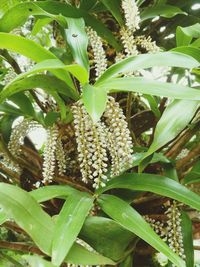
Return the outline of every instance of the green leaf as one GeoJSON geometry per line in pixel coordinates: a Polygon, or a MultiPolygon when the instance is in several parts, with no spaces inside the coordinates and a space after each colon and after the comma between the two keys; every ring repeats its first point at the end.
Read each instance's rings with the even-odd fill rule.
{"type": "Polygon", "coordinates": [[[134,77],[132,78],[114,78],[110,79],[105,82],[98,85],[99,90],[100,89],[107,89],[107,91],[111,93],[114,92],[135,92],[143,94],[147,94],[152,95],[172,98],[179,99],[184,99],[189,101],[190,100],[200,100],[200,90],[195,89],[185,86],[179,84],[167,83],[145,79],[141,77],[134,77]]]}
{"type": "Polygon", "coordinates": [[[123,27],[124,22],[120,11],[121,11],[121,0],[100,0],[106,7],[108,10],[108,11],[112,13],[112,14],[115,18],[121,27],[122,25],[123,27]]]}
{"type": "Polygon", "coordinates": [[[81,9],[89,11],[90,10],[94,7],[96,6],[97,2],[97,0],[89,0],[91,1],[85,0],[81,0],[80,3],[80,7],[81,9]]]}
{"type": "Polygon", "coordinates": [[[52,263],[57,266],[58,266],[62,263],[69,251],[76,239],[78,235],[89,212],[93,205],[93,199],[87,195],[82,193],[70,195],[67,200],[64,204],[59,215],[58,216],[55,227],[55,230],[52,243],[52,263]]]}
{"type": "Polygon", "coordinates": [[[0,104],[0,111],[3,112],[14,115],[19,115],[17,116],[23,115],[23,113],[19,108],[15,107],[12,105],[8,103],[3,103],[5,104],[0,104]]]}
{"type": "Polygon", "coordinates": [[[176,168],[174,167],[172,163],[165,163],[167,164],[163,164],[163,175],[168,177],[176,181],[177,182],[179,182],[179,179],[176,168]]]}
{"type": "Polygon", "coordinates": [[[196,183],[200,182],[200,161],[197,161],[197,162],[193,167],[189,173],[185,176],[183,180],[183,184],[187,184],[185,185],[189,184],[196,183]]]}
{"type": "Polygon", "coordinates": [[[61,120],[64,122],[68,121],[67,120],[67,113],[69,110],[68,106],[66,106],[65,102],[63,100],[59,95],[57,92],[51,92],[51,93],[53,97],[57,103],[60,109],[61,120]]]}
{"type": "Polygon", "coordinates": [[[76,64],[70,65],[66,65],[61,61],[58,59],[51,59],[49,60],[45,60],[33,66],[32,69],[25,73],[23,73],[19,75],[13,80],[8,84],[12,84],[11,83],[21,79],[35,73],[42,72],[46,70],[53,72],[54,70],[59,69],[63,69],[68,71],[73,75],[83,84],[87,83],[88,81],[88,74],[86,70],[82,67],[81,66],[76,64]]]}
{"type": "Polygon", "coordinates": [[[50,262],[45,260],[41,257],[34,255],[35,256],[29,255],[23,255],[22,258],[26,260],[29,264],[32,267],[55,267],[55,265],[54,265],[50,262]]]}
{"type": "Polygon", "coordinates": [[[131,189],[129,190],[142,191],[151,192],[160,195],[168,197],[176,200],[190,206],[195,209],[200,210],[200,196],[199,196],[188,189],[184,186],[173,180],[167,177],[153,174],[148,174],[144,173],[140,174],[136,173],[126,173],[109,181],[106,186],[96,191],[97,194],[100,194],[111,189],[118,188],[131,189]]]}
{"type": "Polygon", "coordinates": [[[117,49],[118,50],[122,49],[120,44],[119,44],[111,31],[101,22],[94,16],[89,14],[88,12],[79,8],[76,8],[66,3],[61,3],[54,1],[38,1],[36,4],[47,12],[58,15],[60,14],[66,17],[70,17],[77,18],[83,17],[87,26],[91,26],[97,33],[111,45],[117,49]]]}
{"type": "MultiPolygon", "coordinates": [[[[85,31],[85,24],[83,18],[66,18],[68,25],[68,29],[65,30],[66,38],[69,45],[71,49],[74,60],[77,63],[81,66],[85,68],[85,70],[89,71],[89,63],[87,50],[88,44],[88,37],[85,31]]],[[[88,79],[88,74],[87,76],[87,81],[88,79]]]]}
{"type": "MultiPolygon", "coordinates": [[[[154,153],[152,158],[150,162],[152,164],[158,162],[166,163],[170,163],[170,160],[161,153],[154,153]]],[[[132,157],[133,161],[131,167],[135,167],[139,165],[144,157],[145,156],[145,152],[141,152],[143,153],[134,153],[132,157]]]]}
{"type": "Polygon", "coordinates": [[[133,267],[133,257],[134,256],[131,255],[127,256],[127,257],[124,261],[120,263],[119,267],[133,267]]]}
{"type": "Polygon", "coordinates": [[[152,143],[145,156],[143,157],[146,157],[150,155],[163,146],[176,137],[189,123],[195,114],[199,106],[199,102],[195,101],[179,100],[175,100],[169,105],[167,107],[163,113],[155,129],[154,138],[152,143]],[[184,108],[187,107],[187,109],[184,108]]]}
{"type": "Polygon", "coordinates": [[[124,229],[120,226],[114,221],[110,219],[102,217],[88,217],[86,220],[80,233],[80,238],[87,242],[89,244],[97,251],[103,255],[109,257],[115,261],[119,261],[123,257],[126,250],[131,241],[135,238],[134,234],[124,229]]]}
{"type": "Polygon", "coordinates": [[[53,96],[56,90],[57,92],[73,99],[76,100],[80,97],[79,96],[76,92],[69,89],[63,81],[57,78],[52,76],[42,75],[33,75],[31,76],[23,79],[18,81],[18,80],[14,82],[9,84],[0,94],[0,102],[4,102],[6,98],[10,98],[12,95],[26,90],[30,90],[35,88],[39,88],[43,89],[48,93],[53,96]]]}
{"type": "Polygon", "coordinates": [[[199,63],[200,61],[200,49],[196,47],[188,46],[179,46],[181,47],[173,48],[171,51],[182,53],[190,56],[197,60],[199,63]]]}
{"type": "Polygon", "coordinates": [[[75,189],[69,186],[65,185],[66,186],[58,185],[50,185],[52,186],[47,186],[34,190],[28,193],[38,202],[44,202],[54,198],[63,198],[65,199],[72,194],[75,194],[79,192],[75,189]]]}
{"type": "Polygon", "coordinates": [[[185,27],[178,26],[176,30],[176,42],[177,46],[186,46],[190,44],[193,38],[199,38],[200,36],[200,23],[197,23],[191,26],[185,27]]]}
{"type": "Polygon", "coordinates": [[[53,126],[53,125],[57,120],[59,117],[59,113],[57,112],[50,111],[50,113],[49,111],[45,117],[44,121],[46,126],[49,127],[53,126]]]}
{"type": "Polygon", "coordinates": [[[87,250],[87,249],[82,246],[75,243],[67,256],[65,260],[65,262],[78,265],[116,265],[116,263],[111,260],[110,259],[99,254],[95,252],[87,250]]]}
{"type": "Polygon", "coordinates": [[[198,38],[198,39],[194,41],[191,45],[191,46],[198,47],[199,49],[200,45],[200,38],[198,38]]]}
{"type": "Polygon", "coordinates": [[[0,225],[1,225],[6,222],[9,218],[1,208],[0,210],[0,225]]]}
{"type": "MultiPolygon", "coordinates": [[[[50,59],[56,59],[58,60],[56,56],[52,53],[33,41],[20,36],[18,36],[6,33],[1,33],[0,31],[0,48],[3,49],[7,49],[13,52],[21,54],[31,59],[36,62],[39,62],[50,59]]],[[[56,70],[52,72],[56,75],[56,76],[64,81],[68,84],[68,86],[74,89],[74,86],[72,81],[67,71],[65,70],[56,70]]]]}
{"type": "Polygon", "coordinates": [[[157,16],[159,16],[167,18],[171,18],[179,14],[187,15],[187,13],[183,11],[178,7],[173,5],[154,5],[156,6],[148,7],[142,11],[140,17],[141,15],[141,21],[144,21],[148,19],[153,18],[157,16]]]}
{"type": "Polygon", "coordinates": [[[35,34],[36,36],[38,32],[39,33],[42,28],[43,27],[52,22],[54,20],[51,18],[41,18],[43,19],[38,19],[34,25],[31,33],[34,37],[35,34]]]}
{"type": "Polygon", "coordinates": [[[23,3],[16,5],[12,8],[9,9],[3,16],[0,20],[0,31],[3,32],[9,32],[15,28],[24,24],[29,16],[37,15],[51,17],[52,19],[56,19],[56,17],[40,8],[34,3],[29,3],[31,2],[27,3],[23,3]]]}
{"type": "Polygon", "coordinates": [[[175,254],[160,237],[156,234],[148,223],[143,219],[141,215],[128,204],[122,200],[114,196],[108,195],[103,195],[97,200],[100,206],[104,212],[126,229],[134,233],[153,247],[168,257],[170,261],[174,263],[176,266],[181,267],[185,266],[184,261],[175,254]]]}
{"type": "Polygon", "coordinates": [[[7,10],[16,5],[19,3],[19,0],[8,0],[10,1],[6,0],[1,0],[0,5],[0,18],[2,17],[7,10]]]}
{"type": "MultiPolygon", "coordinates": [[[[31,102],[27,96],[25,94],[21,93],[19,93],[12,95],[10,98],[10,100],[18,106],[23,113],[24,114],[29,116],[34,117],[35,113],[35,111],[31,102]]],[[[0,96],[1,98],[1,94],[0,92],[0,96]]]]}
{"type": "Polygon", "coordinates": [[[185,262],[186,260],[186,267],[193,267],[194,265],[194,256],[193,239],[193,229],[192,222],[190,218],[187,213],[182,211],[181,214],[181,228],[183,237],[183,241],[184,253],[186,257],[185,262]]]}
{"type": "Polygon", "coordinates": [[[18,187],[4,183],[0,183],[0,205],[3,210],[2,210],[7,216],[15,221],[23,230],[27,232],[36,244],[42,251],[48,255],[50,255],[51,251],[51,243],[54,226],[52,222],[51,218],[48,214],[44,212],[37,202],[26,192],[18,187]],[[49,238],[44,238],[44,236],[47,237],[49,238]]]}
{"type": "Polygon", "coordinates": [[[122,73],[128,72],[132,72],[137,70],[150,68],[156,66],[176,67],[187,68],[194,68],[199,66],[199,63],[193,58],[189,56],[179,52],[158,52],[160,53],[150,54],[143,54],[136,56],[132,56],[125,59],[113,65],[106,70],[99,78],[96,83],[96,85],[100,83],[104,82],[112,77],[116,76],[122,73]]]}
{"type": "Polygon", "coordinates": [[[1,118],[0,123],[1,135],[2,135],[4,140],[8,143],[9,142],[12,128],[13,121],[15,120],[17,116],[8,114],[6,114],[1,118]]]}
{"type": "Polygon", "coordinates": [[[95,123],[100,119],[104,111],[105,111],[107,99],[107,95],[106,90],[105,90],[88,84],[83,87],[83,94],[82,96],[83,102],[87,111],[95,123]]]}
{"type": "Polygon", "coordinates": [[[156,97],[154,97],[150,95],[143,95],[144,98],[147,99],[148,102],[152,111],[158,119],[159,117],[160,119],[161,114],[159,108],[158,109],[158,104],[155,98],[156,97]]]}

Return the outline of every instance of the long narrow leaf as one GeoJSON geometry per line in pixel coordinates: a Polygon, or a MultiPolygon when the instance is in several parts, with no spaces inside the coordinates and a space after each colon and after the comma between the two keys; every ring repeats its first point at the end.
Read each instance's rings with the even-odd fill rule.
{"type": "Polygon", "coordinates": [[[95,87],[88,84],[83,87],[83,92],[82,99],[83,97],[83,102],[87,111],[93,120],[95,122],[97,122],[99,120],[103,113],[106,107],[107,98],[107,94],[106,90],[102,89],[102,90],[96,87],[95,87]]]}
{"type": "Polygon", "coordinates": [[[193,100],[200,100],[200,90],[195,89],[185,86],[177,84],[167,83],[162,82],[158,81],[154,81],[139,77],[133,78],[135,77],[131,78],[115,78],[107,80],[105,83],[98,84],[99,88],[105,88],[110,92],[127,92],[131,91],[146,94],[166,97],[178,99],[193,100]]]}
{"type": "Polygon", "coordinates": [[[184,186],[173,180],[164,176],[157,175],[153,174],[148,174],[126,173],[122,175],[113,179],[107,183],[106,187],[100,188],[102,189],[97,190],[97,194],[100,194],[108,190],[115,188],[121,188],[133,190],[138,191],[143,191],[152,192],[159,195],[169,197],[190,206],[195,209],[200,210],[200,196],[191,191],[184,186]]]}
{"type": "Polygon", "coordinates": [[[127,72],[150,68],[156,66],[174,67],[189,68],[194,68],[199,66],[199,65],[198,61],[191,57],[182,53],[176,52],[158,52],[160,53],[152,54],[143,54],[136,56],[132,56],[117,63],[113,65],[104,72],[100,77],[96,83],[96,85],[122,73],[127,72]]]}
{"type": "Polygon", "coordinates": [[[28,193],[38,202],[42,202],[55,198],[62,198],[66,199],[69,195],[78,193],[79,192],[75,189],[69,186],[55,185],[50,185],[52,186],[48,186],[42,187],[38,189],[34,190],[28,193]]]}
{"type": "Polygon", "coordinates": [[[113,13],[112,14],[115,18],[121,27],[124,23],[121,12],[120,13],[121,5],[121,0],[100,0],[107,8],[109,12],[113,13]]]}
{"type": "Polygon", "coordinates": [[[87,195],[82,193],[77,193],[69,196],[62,209],[58,217],[56,222],[54,235],[52,243],[52,263],[58,266],[62,263],[69,251],[76,239],[80,231],[85,219],[93,205],[93,199],[87,195]]]}
{"type": "Polygon", "coordinates": [[[35,88],[39,88],[43,89],[52,96],[56,88],[59,94],[62,94],[75,100],[76,100],[80,97],[79,96],[76,92],[69,89],[64,82],[57,78],[56,77],[39,74],[37,75],[33,75],[29,77],[23,79],[10,84],[0,93],[0,102],[4,101],[8,98],[15,94],[26,90],[30,90],[35,88]]]}
{"type": "Polygon", "coordinates": [[[74,76],[83,84],[87,83],[88,81],[88,74],[86,70],[84,68],[77,64],[70,65],[66,65],[61,61],[57,59],[50,59],[41,62],[33,66],[32,69],[25,73],[23,73],[17,76],[12,82],[14,82],[30,75],[36,73],[42,72],[46,70],[51,71],[62,69],[68,71],[74,76]]]}
{"type": "MultiPolygon", "coordinates": [[[[65,263],[77,265],[85,265],[83,266],[92,265],[115,265],[115,262],[93,251],[90,251],[84,247],[76,243],[75,243],[70,251],[68,255],[65,259],[65,263]]],[[[50,263],[51,262],[44,261],[41,257],[28,255],[23,256],[23,258],[27,260],[30,263],[32,267],[39,267],[37,266],[44,267],[54,267],[56,266],[50,263]]]]}
{"type": "Polygon", "coordinates": [[[145,155],[144,158],[150,155],[163,146],[176,137],[189,123],[190,122],[199,106],[199,101],[176,100],[175,100],[169,105],[168,106],[165,110],[155,129],[154,139],[149,149],[145,155]],[[187,109],[184,108],[187,107],[187,109]]]}
{"type": "Polygon", "coordinates": [[[90,251],[82,246],[78,244],[75,243],[72,248],[69,252],[65,260],[65,262],[78,265],[85,265],[83,266],[90,265],[116,265],[116,263],[110,259],[99,254],[94,251],[90,251]]]}
{"type": "Polygon", "coordinates": [[[200,49],[196,47],[188,46],[181,46],[179,47],[173,48],[171,51],[182,53],[190,56],[197,60],[199,63],[200,61],[200,49]]]}
{"type": "Polygon", "coordinates": [[[183,180],[183,184],[184,184],[188,185],[186,184],[196,183],[200,182],[200,161],[197,161],[197,162],[193,167],[189,173],[185,176],[183,180]]]}
{"type": "Polygon", "coordinates": [[[169,18],[176,16],[178,14],[188,15],[178,7],[173,5],[159,4],[158,5],[154,5],[151,7],[150,8],[148,7],[141,13],[141,17],[142,21],[144,21],[151,18],[158,16],[169,18]]]}
{"type": "Polygon", "coordinates": [[[181,226],[183,238],[183,240],[184,254],[186,258],[186,267],[193,267],[194,265],[194,255],[193,238],[193,231],[192,222],[190,218],[187,213],[182,211],[181,214],[181,226]]]}
{"type": "MultiPolygon", "coordinates": [[[[54,54],[44,48],[40,45],[33,41],[20,36],[17,36],[12,34],[4,33],[0,33],[0,48],[3,49],[7,49],[13,52],[21,54],[31,59],[36,62],[39,62],[50,59],[58,59],[54,54]]],[[[53,73],[59,78],[66,82],[67,83],[69,87],[74,88],[73,82],[72,81],[67,71],[65,70],[55,70],[53,73]]]]}
{"type": "Polygon", "coordinates": [[[106,40],[113,46],[114,46],[118,51],[121,47],[116,40],[112,32],[101,22],[93,16],[86,11],[79,8],[76,8],[66,3],[62,3],[55,1],[39,1],[32,3],[23,3],[19,4],[7,11],[4,17],[2,17],[1,24],[3,30],[10,31],[15,28],[19,26],[26,21],[29,16],[34,15],[40,14],[44,16],[52,18],[56,20],[60,20],[59,15],[72,18],[79,18],[83,17],[87,25],[91,26],[97,31],[100,36],[106,40]],[[5,22],[7,23],[5,26],[5,22]]]}
{"type": "Polygon", "coordinates": [[[53,19],[57,19],[55,18],[57,17],[45,11],[39,7],[34,3],[30,3],[25,2],[27,3],[22,3],[17,5],[12,8],[9,9],[0,20],[0,31],[5,32],[9,32],[13,29],[17,27],[22,25],[26,21],[29,16],[37,15],[42,16],[49,17],[53,19]]]}
{"type": "Polygon", "coordinates": [[[37,202],[26,192],[18,187],[4,183],[0,183],[0,205],[6,215],[10,218],[14,219],[17,224],[28,233],[41,250],[50,256],[51,250],[51,243],[54,226],[50,216],[44,212],[37,202]],[[48,238],[44,238],[44,236],[48,236],[48,238]],[[42,235],[39,234],[42,233],[42,235]]]}
{"type": "Polygon", "coordinates": [[[144,240],[157,250],[161,252],[169,258],[171,262],[173,262],[176,266],[181,267],[185,267],[184,261],[171,250],[167,245],[153,230],[147,222],[143,219],[141,215],[128,204],[122,200],[114,196],[108,195],[103,195],[97,200],[104,212],[126,229],[134,233],[139,237],[144,240]]]}
{"type": "Polygon", "coordinates": [[[135,239],[135,235],[132,233],[124,229],[120,226],[114,221],[110,219],[104,217],[90,216],[86,220],[80,233],[79,237],[89,244],[97,251],[103,255],[108,257],[118,262],[124,255],[126,251],[128,244],[135,239]]]}
{"type": "Polygon", "coordinates": [[[77,63],[81,66],[85,68],[85,70],[89,71],[89,63],[87,51],[88,43],[88,37],[85,31],[85,23],[83,19],[84,18],[66,18],[68,25],[68,29],[65,30],[66,38],[69,45],[71,49],[74,60],[77,63]]]}

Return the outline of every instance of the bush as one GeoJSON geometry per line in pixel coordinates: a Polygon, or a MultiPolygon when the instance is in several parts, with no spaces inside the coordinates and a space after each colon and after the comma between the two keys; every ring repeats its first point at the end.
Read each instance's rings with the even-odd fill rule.
{"type": "Polygon", "coordinates": [[[0,157],[0,219],[1,227],[0,256],[3,260],[1,266],[101,266],[105,265],[128,266],[167,266],[190,267],[194,266],[194,251],[193,240],[198,238],[200,201],[199,191],[200,167],[199,102],[200,98],[199,83],[200,40],[199,7],[197,1],[128,0],[32,1],[12,1],[0,0],[0,59],[1,63],[0,84],[0,157]],[[158,255],[164,256],[165,264],[158,255]]]}

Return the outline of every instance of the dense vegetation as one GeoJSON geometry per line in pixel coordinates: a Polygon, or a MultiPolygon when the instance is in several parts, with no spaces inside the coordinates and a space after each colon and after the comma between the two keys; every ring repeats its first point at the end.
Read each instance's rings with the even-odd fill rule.
{"type": "Polygon", "coordinates": [[[76,266],[106,266],[104,265],[143,267],[163,266],[194,267],[197,262],[194,258],[194,251],[200,248],[193,243],[199,238],[200,220],[200,158],[200,105],[199,69],[200,55],[200,6],[197,0],[102,0],[40,1],[0,0],[0,208],[0,266],[31,266],[35,267],[76,266]]]}

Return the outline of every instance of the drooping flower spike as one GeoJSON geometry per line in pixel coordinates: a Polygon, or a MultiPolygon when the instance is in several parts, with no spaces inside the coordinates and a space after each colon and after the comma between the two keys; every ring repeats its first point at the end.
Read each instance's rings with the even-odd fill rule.
{"type": "Polygon", "coordinates": [[[48,128],[47,131],[47,140],[44,151],[43,173],[43,183],[51,183],[53,180],[55,173],[56,162],[57,162],[59,175],[63,175],[65,173],[66,169],[66,158],[61,138],[59,135],[59,131],[58,126],[54,124],[53,126],[48,128]]]}
{"type": "Polygon", "coordinates": [[[95,68],[96,74],[96,78],[97,78],[103,74],[107,67],[107,63],[106,54],[104,50],[102,41],[100,37],[98,36],[96,31],[95,31],[90,27],[86,27],[86,31],[88,36],[89,44],[91,45],[93,52],[94,56],[95,68]]]}
{"type": "Polygon", "coordinates": [[[98,121],[95,125],[87,112],[82,102],[78,101],[74,106],[73,104],[72,110],[74,118],[74,123],[76,139],[78,152],[78,158],[80,165],[80,169],[82,176],[83,182],[88,183],[91,179],[93,182],[93,187],[97,188],[105,185],[106,178],[105,174],[107,171],[107,163],[108,159],[106,149],[106,137],[104,129],[105,127],[103,123],[99,122],[98,121]]]}
{"type": "MultiPolygon", "coordinates": [[[[22,119],[24,120],[20,122],[12,129],[9,142],[8,143],[8,149],[12,156],[13,156],[16,158],[20,156],[22,149],[21,151],[21,147],[24,143],[24,140],[28,133],[36,127],[39,125],[35,122],[28,119],[22,119]]],[[[22,171],[18,163],[15,162],[6,155],[3,155],[3,159],[2,163],[7,167],[16,172],[20,174],[22,171]]]]}
{"type": "Polygon", "coordinates": [[[125,20],[126,28],[132,32],[133,32],[138,29],[139,29],[140,18],[139,13],[138,7],[135,1],[136,0],[122,0],[122,8],[124,12],[125,20]]]}
{"type": "Polygon", "coordinates": [[[167,209],[166,213],[168,218],[167,223],[167,241],[168,243],[170,248],[178,255],[183,259],[185,259],[185,255],[183,241],[183,237],[181,223],[181,213],[179,209],[178,204],[176,201],[173,201],[169,208],[167,209]]]}
{"type": "Polygon", "coordinates": [[[130,167],[132,162],[132,142],[125,117],[122,110],[113,97],[109,97],[106,109],[100,121],[94,124],[90,116],[87,112],[81,100],[76,103],[72,108],[74,119],[75,134],[77,143],[78,155],[82,177],[83,182],[88,183],[91,179],[93,182],[93,187],[98,188],[104,186],[107,179],[106,175],[108,170],[109,158],[111,158],[111,177],[120,174],[125,169],[130,167]]]}

